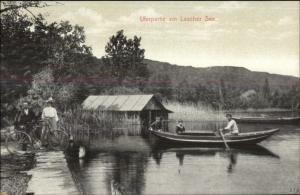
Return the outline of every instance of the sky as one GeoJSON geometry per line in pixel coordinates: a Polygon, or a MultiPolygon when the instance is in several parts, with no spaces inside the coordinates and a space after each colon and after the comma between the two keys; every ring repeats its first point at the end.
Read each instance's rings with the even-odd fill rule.
{"type": "Polygon", "coordinates": [[[141,47],[145,49],[145,58],[179,65],[199,67],[220,66],[240,66],[252,70],[287,75],[299,76],[299,1],[289,2],[285,1],[261,2],[257,1],[247,2],[236,2],[232,1],[226,2],[211,1],[201,2],[157,2],[118,2],[74,1],[72,2],[61,2],[61,5],[55,5],[54,2],[49,2],[52,6],[30,11],[43,13],[49,22],[67,20],[72,24],[77,24],[84,27],[86,34],[86,44],[92,47],[93,54],[98,57],[105,55],[104,48],[110,37],[119,30],[123,29],[126,36],[131,38],[135,35],[142,38],[141,47]]]}

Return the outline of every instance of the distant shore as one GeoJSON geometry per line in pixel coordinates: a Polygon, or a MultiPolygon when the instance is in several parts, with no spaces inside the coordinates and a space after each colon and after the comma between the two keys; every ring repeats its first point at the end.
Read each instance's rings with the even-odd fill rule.
{"type": "Polygon", "coordinates": [[[273,108],[267,108],[257,109],[250,108],[246,109],[242,109],[226,110],[222,110],[225,112],[235,112],[233,113],[242,112],[255,112],[253,113],[258,112],[256,113],[261,112],[300,112],[300,109],[293,110],[289,109],[273,108]]]}

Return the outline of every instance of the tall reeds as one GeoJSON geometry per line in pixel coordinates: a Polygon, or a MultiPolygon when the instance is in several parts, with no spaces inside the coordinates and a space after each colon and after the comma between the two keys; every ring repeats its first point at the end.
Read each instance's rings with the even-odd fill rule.
{"type": "Polygon", "coordinates": [[[182,104],[177,102],[169,102],[168,104],[164,104],[166,108],[173,111],[173,113],[169,114],[168,127],[170,131],[174,130],[176,125],[176,121],[181,120],[184,122],[184,127],[185,125],[186,130],[215,130],[221,128],[225,125],[226,121],[226,119],[223,111],[217,111],[207,106],[199,104],[185,104],[187,103],[182,104]]]}
{"type": "Polygon", "coordinates": [[[225,120],[224,115],[224,114],[221,110],[220,112],[213,109],[207,106],[199,104],[191,104],[183,103],[183,104],[176,102],[170,102],[166,104],[163,105],[170,110],[174,112],[169,115],[169,119],[174,120],[181,120],[179,119],[186,121],[220,121],[225,120]]]}
{"type": "Polygon", "coordinates": [[[79,107],[78,108],[70,109],[63,112],[60,118],[59,124],[59,128],[64,130],[74,137],[76,139],[82,141],[86,141],[92,136],[98,136],[110,138],[116,137],[120,135],[125,134],[121,131],[114,127],[118,127],[122,121],[122,117],[117,117],[111,113],[94,110],[85,110],[79,107]]]}

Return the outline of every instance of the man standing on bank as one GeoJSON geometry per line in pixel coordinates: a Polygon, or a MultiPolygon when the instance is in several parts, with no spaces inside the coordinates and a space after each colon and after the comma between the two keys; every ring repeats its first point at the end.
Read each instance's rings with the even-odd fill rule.
{"type": "Polygon", "coordinates": [[[224,129],[220,129],[220,131],[225,131],[225,134],[227,133],[228,134],[226,131],[229,131],[229,134],[233,135],[238,135],[239,133],[239,131],[236,121],[233,119],[231,114],[226,114],[226,117],[228,121],[227,125],[224,129]]]}

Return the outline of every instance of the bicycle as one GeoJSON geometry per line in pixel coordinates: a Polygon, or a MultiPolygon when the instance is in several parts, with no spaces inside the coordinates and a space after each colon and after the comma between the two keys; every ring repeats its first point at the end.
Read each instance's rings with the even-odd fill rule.
{"type": "Polygon", "coordinates": [[[39,151],[41,147],[40,148],[41,143],[48,143],[49,149],[58,150],[64,150],[67,148],[69,140],[69,135],[65,131],[61,130],[51,130],[49,121],[45,120],[38,123],[33,124],[30,133],[26,132],[25,126],[20,126],[20,129],[15,129],[13,132],[9,133],[5,141],[7,150],[9,153],[18,155],[30,152],[34,152],[39,151]]]}

